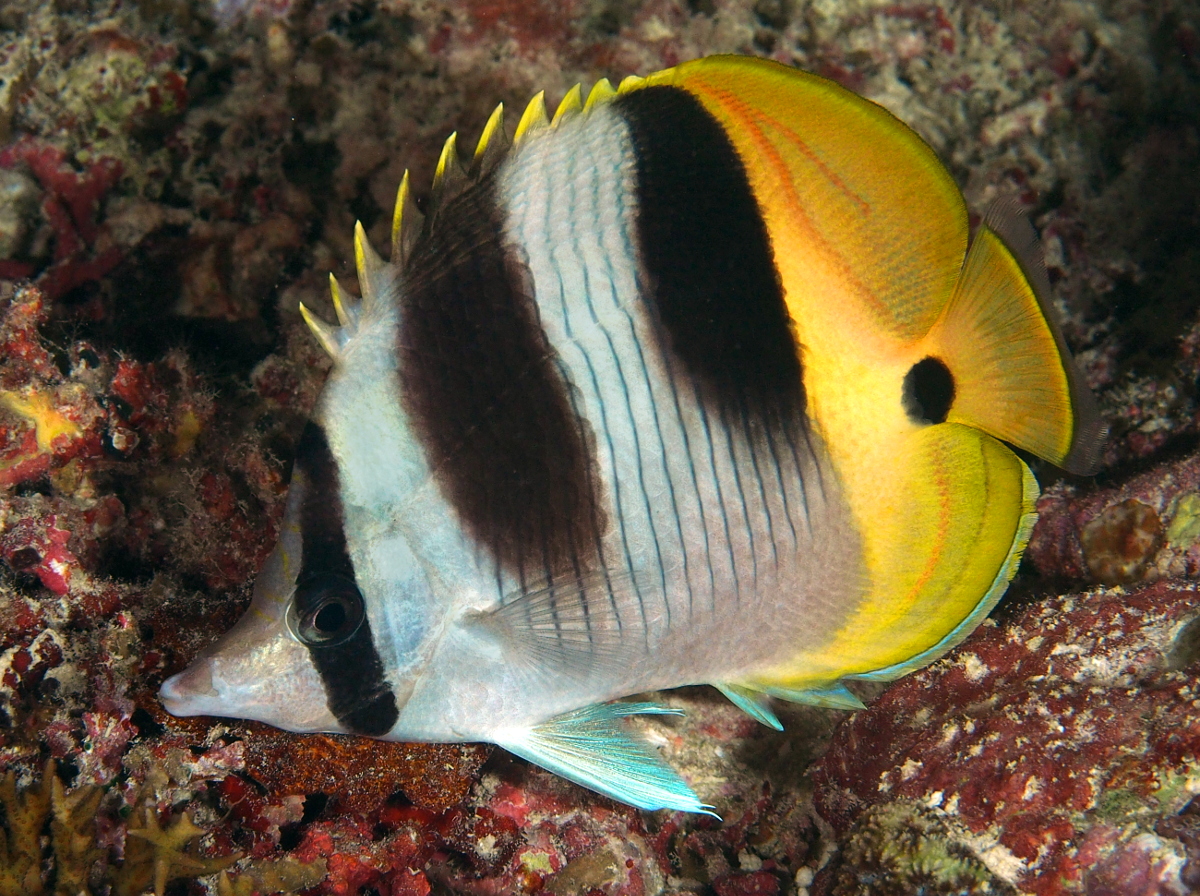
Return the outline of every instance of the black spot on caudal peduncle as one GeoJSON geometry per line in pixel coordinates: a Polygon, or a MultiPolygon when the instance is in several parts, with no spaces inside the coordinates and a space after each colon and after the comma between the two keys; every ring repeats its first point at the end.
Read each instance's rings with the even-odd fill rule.
{"type": "Polygon", "coordinates": [[[646,278],[647,299],[669,349],[708,398],[751,425],[801,420],[805,402],[800,356],[775,263],[771,240],[742,161],[723,129],[694,96],[679,87],[659,86],[635,90],[616,99],[613,104],[628,123],[636,157],[638,246],[646,278]]]}
{"type": "Polygon", "coordinates": [[[414,249],[400,290],[401,324],[397,337],[401,394],[440,487],[468,534],[492,555],[497,565],[523,582],[576,573],[595,564],[603,521],[593,459],[585,426],[571,407],[569,385],[558,367],[556,353],[540,323],[531,278],[519,248],[506,241],[493,175],[487,175],[438,210],[414,249]]]}
{"type": "MultiPolygon", "coordinates": [[[[300,621],[301,637],[323,682],[330,711],[349,732],[380,737],[395,725],[399,712],[363,609],[345,536],[343,509],[339,487],[337,465],[321,427],[311,421],[306,425],[297,450],[295,465],[304,478],[300,517],[302,557],[291,613],[300,621]],[[360,617],[349,636],[322,641],[305,635],[305,626],[312,627],[324,607],[334,605],[330,600],[330,590],[336,591],[339,605],[356,609],[360,617]]],[[[328,613],[318,627],[330,621],[328,613]]]]}
{"type": "Polygon", "coordinates": [[[955,391],[953,375],[943,361],[934,357],[926,357],[911,368],[905,377],[902,390],[902,399],[904,410],[913,422],[931,424],[944,422],[953,404],[955,391]]]}

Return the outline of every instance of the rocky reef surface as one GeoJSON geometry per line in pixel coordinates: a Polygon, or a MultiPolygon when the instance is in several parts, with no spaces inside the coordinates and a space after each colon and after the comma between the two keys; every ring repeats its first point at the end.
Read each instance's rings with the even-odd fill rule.
{"type": "Polygon", "coordinates": [[[929,894],[1182,894],[1200,890],[1200,437],[1200,9],[1183,1],[897,3],[866,0],[61,0],[0,5],[0,818],[0,894],[517,894],[929,894]],[[1082,481],[1041,466],[1040,520],[1017,580],[994,616],[948,658],[875,694],[860,713],[783,706],[784,734],[763,729],[703,688],[659,695],[687,716],[638,722],[725,821],[624,808],[484,746],[384,745],[347,738],[295,736],[254,724],[166,716],[156,687],[241,614],[255,573],[274,540],[294,444],[328,365],[298,317],[298,301],[323,310],[327,272],[352,280],[350,233],[356,218],[383,245],[396,186],[406,166],[421,199],[446,134],[477,135],[496,101],[518,108],[539,88],[554,102],[576,83],[646,72],[711,52],[758,53],[820,73],[879,101],[917,129],[945,159],[977,213],[997,196],[1016,196],[1040,230],[1065,332],[1113,429],[1100,474],[1082,481]]]}

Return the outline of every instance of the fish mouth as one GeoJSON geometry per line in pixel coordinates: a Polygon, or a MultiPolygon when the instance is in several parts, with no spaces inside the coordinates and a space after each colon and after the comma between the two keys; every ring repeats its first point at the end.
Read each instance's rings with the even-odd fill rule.
{"type": "Polygon", "coordinates": [[[217,709],[221,700],[221,692],[214,686],[211,661],[204,659],[195,662],[183,671],[167,679],[160,687],[159,695],[166,710],[176,717],[200,715],[218,715],[217,709]]]}

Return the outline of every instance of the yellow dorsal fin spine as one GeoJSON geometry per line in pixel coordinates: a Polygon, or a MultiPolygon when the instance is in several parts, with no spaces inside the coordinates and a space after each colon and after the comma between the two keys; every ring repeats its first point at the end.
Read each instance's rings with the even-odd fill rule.
{"type": "Polygon", "coordinates": [[[361,222],[356,222],[354,244],[356,268],[362,300],[363,311],[368,314],[379,299],[386,286],[387,266],[369,243],[361,222]]]}
{"type": "Polygon", "coordinates": [[[562,121],[567,120],[580,112],[582,108],[582,99],[581,84],[576,84],[566,93],[555,112],[551,123],[551,127],[557,127],[562,121]]]}
{"type": "Polygon", "coordinates": [[[457,150],[457,132],[453,132],[445,141],[433,177],[432,189],[435,193],[446,192],[447,186],[455,184],[457,180],[465,176],[457,150]]]}
{"type": "Polygon", "coordinates": [[[392,218],[391,239],[391,263],[401,267],[405,265],[414,243],[422,228],[424,217],[418,210],[411,195],[409,172],[406,168],[400,183],[392,218]]]}
{"type": "Polygon", "coordinates": [[[477,144],[474,154],[473,163],[477,168],[486,168],[488,160],[494,157],[507,148],[507,138],[504,130],[503,111],[503,103],[499,103],[489,117],[477,144]]]}
{"type": "Polygon", "coordinates": [[[588,95],[584,107],[585,112],[597,105],[611,100],[617,93],[610,81],[606,78],[602,78],[594,84],[588,95]]]}
{"type": "Polygon", "coordinates": [[[514,136],[514,144],[518,145],[530,134],[544,128],[549,125],[544,95],[544,91],[539,91],[530,101],[526,107],[517,126],[514,136]]]}
{"type": "Polygon", "coordinates": [[[302,317],[322,348],[335,360],[339,357],[344,339],[344,335],[340,329],[329,324],[314,314],[301,302],[299,308],[302,317]]]}
{"type": "Polygon", "coordinates": [[[330,273],[329,278],[331,295],[336,315],[341,326],[348,329],[353,330],[357,325],[359,314],[359,303],[348,299],[334,275],[330,273]]]}

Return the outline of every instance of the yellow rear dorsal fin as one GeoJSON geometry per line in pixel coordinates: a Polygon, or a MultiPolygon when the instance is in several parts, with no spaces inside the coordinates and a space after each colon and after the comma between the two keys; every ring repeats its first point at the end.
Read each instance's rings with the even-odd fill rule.
{"type": "Polygon", "coordinates": [[[1098,414],[1094,399],[1079,377],[1049,308],[1049,287],[1036,234],[1012,202],[1000,202],[990,209],[972,241],[952,298],[927,338],[929,352],[946,363],[953,376],[954,396],[947,420],[969,424],[1077,474],[1095,472],[1106,430],[1098,414]]]}

